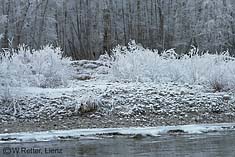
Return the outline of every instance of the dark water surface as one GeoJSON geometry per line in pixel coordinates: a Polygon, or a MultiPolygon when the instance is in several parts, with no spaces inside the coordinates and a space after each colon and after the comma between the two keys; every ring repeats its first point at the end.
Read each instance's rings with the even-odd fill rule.
{"type": "Polygon", "coordinates": [[[97,157],[109,156],[113,157],[120,156],[127,156],[125,157],[134,156],[152,156],[156,157],[161,156],[170,157],[174,156],[183,157],[235,157],[235,131],[231,132],[220,132],[207,134],[195,135],[166,136],[157,137],[135,138],[120,137],[93,139],[83,139],[67,141],[61,141],[32,143],[10,144],[0,144],[0,157],[64,157],[99,156],[97,157]]]}

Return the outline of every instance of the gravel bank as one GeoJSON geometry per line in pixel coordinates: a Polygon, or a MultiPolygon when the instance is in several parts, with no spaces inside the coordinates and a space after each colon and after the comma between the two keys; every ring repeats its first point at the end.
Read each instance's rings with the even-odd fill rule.
{"type": "Polygon", "coordinates": [[[21,94],[15,99],[7,101],[0,100],[0,133],[30,131],[39,131],[63,129],[90,128],[110,128],[143,126],[153,126],[190,124],[235,122],[235,100],[233,92],[226,92],[214,93],[200,85],[194,86],[185,84],[169,83],[160,84],[150,83],[127,83],[112,82],[96,80],[76,82],[72,89],[47,89],[30,93],[26,93],[33,90],[23,90],[21,94]]]}

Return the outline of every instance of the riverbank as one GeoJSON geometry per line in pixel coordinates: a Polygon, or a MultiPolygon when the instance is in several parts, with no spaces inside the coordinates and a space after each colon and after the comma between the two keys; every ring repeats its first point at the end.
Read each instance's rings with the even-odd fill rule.
{"type": "Polygon", "coordinates": [[[80,129],[60,130],[56,130],[32,132],[10,133],[0,134],[0,143],[13,143],[32,142],[55,141],[78,140],[94,140],[107,138],[111,138],[120,137],[128,139],[136,139],[136,140],[145,138],[150,137],[157,137],[167,135],[167,136],[186,135],[194,135],[210,133],[221,132],[230,132],[235,130],[235,123],[222,123],[216,124],[207,124],[189,125],[169,126],[147,127],[134,127],[112,128],[100,128],[80,129]]]}
{"type": "Polygon", "coordinates": [[[59,88],[45,88],[31,87],[11,88],[7,89],[10,94],[5,98],[0,100],[0,133],[28,132],[55,130],[66,130],[82,128],[111,128],[134,127],[150,127],[174,125],[202,124],[209,123],[231,123],[235,122],[235,95],[233,91],[221,92],[216,92],[210,87],[203,85],[191,85],[186,83],[166,82],[156,82],[152,81],[140,82],[128,81],[120,80],[122,81],[113,80],[108,73],[110,66],[109,62],[101,61],[88,61],[85,60],[73,63],[77,70],[76,78],[70,81],[68,86],[59,88]]]}
{"type": "MultiPolygon", "coordinates": [[[[29,132],[37,132],[41,131],[60,130],[65,129],[63,130],[77,129],[108,128],[112,128],[135,127],[155,127],[165,125],[180,125],[195,124],[199,124],[204,123],[202,124],[223,123],[234,123],[235,116],[226,116],[225,118],[223,114],[218,115],[209,115],[211,119],[204,119],[196,121],[194,120],[194,116],[192,119],[186,118],[181,121],[178,119],[173,119],[169,117],[164,117],[164,119],[159,119],[159,116],[152,115],[148,116],[137,116],[130,118],[114,116],[109,116],[97,118],[92,115],[83,117],[71,117],[60,120],[44,120],[36,122],[34,121],[26,121],[18,120],[10,122],[1,123],[0,133],[6,133],[29,132]]],[[[203,117],[205,116],[201,115],[203,119],[203,117]]]]}
{"type": "Polygon", "coordinates": [[[20,89],[20,93],[17,89],[13,89],[17,94],[17,99],[7,102],[1,101],[0,112],[0,133],[25,132],[29,132],[55,130],[66,130],[82,128],[111,128],[134,127],[151,127],[173,125],[200,124],[205,123],[230,123],[235,122],[235,100],[233,92],[214,92],[199,85],[194,85],[171,83],[165,83],[161,84],[151,83],[111,82],[104,80],[89,80],[85,81],[78,81],[70,87],[61,89],[46,89],[34,88],[20,89]]]}

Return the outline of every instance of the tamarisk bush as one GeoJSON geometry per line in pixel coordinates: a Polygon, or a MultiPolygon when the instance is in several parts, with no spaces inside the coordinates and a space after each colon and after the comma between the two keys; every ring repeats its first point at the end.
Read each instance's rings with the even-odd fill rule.
{"type": "Polygon", "coordinates": [[[153,50],[147,49],[139,45],[132,41],[126,46],[118,46],[113,49],[113,57],[112,66],[110,72],[112,79],[117,80],[133,81],[146,82],[150,81],[159,83],[164,82],[174,82],[205,85],[212,88],[216,91],[230,90],[235,88],[235,58],[231,57],[228,52],[223,52],[219,54],[213,54],[205,53],[200,56],[197,49],[193,48],[188,55],[179,56],[175,53],[174,49],[167,50],[159,54],[157,50],[153,50]]]}

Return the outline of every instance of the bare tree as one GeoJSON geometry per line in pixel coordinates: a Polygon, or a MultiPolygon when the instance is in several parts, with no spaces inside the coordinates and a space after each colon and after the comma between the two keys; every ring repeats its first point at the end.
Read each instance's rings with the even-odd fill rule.
{"type": "Polygon", "coordinates": [[[143,44],[146,47],[162,50],[174,47],[178,53],[187,53],[193,44],[201,50],[220,51],[228,49],[232,52],[235,50],[235,15],[234,11],[235,3],[233,0],[209,0],[211,1],[199,0],[195,1],[191,0],[91,0],[1,0],[0,9],[0,51],[4,48],[8,48],[10,44],[9,41],[13,40],[12,47],[16,48],[23,43],[33,49],[37,49],[47,44],[51,44],[61,47],[67,56],[71,56],[75,59],[97,59],[104,51],[108,51],[118,44],[127,44],[131,39],[143,44]]]}

